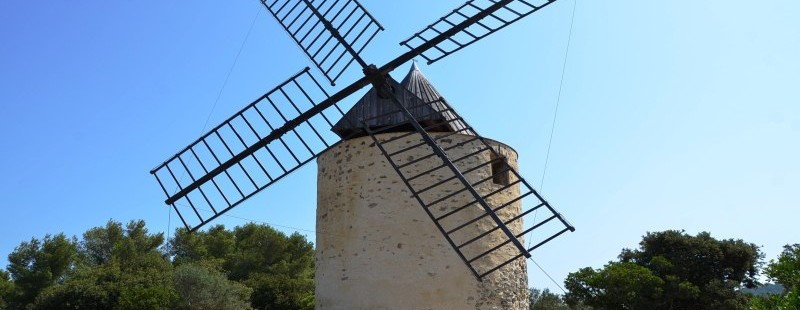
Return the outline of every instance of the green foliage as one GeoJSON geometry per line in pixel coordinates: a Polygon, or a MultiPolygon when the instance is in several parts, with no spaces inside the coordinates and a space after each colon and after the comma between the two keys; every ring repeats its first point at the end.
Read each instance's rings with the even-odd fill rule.
{"type": "Polygon", "coordinates": [[[253,306],[259,309],[271,309],[275,310],[284,309],[300,309],[309,310],[314,309],[314,299],[313,294],[314,288],[313,277],[309,281],[308,277],[302,278],[294,278],[290,275],[284,274],[254,273],[244,283],[253,288],[254,292],[251,299],[253,306]]]}
{"type": "Polygon", "coordinates": [[[177,267],[174,274],[174,286],[180,298],[174,309],[217,310],[236,310],[251,309],[249,300],[252,290],[242,284],[229,280],[221,273],[206,268],[191,264],[184,264],[177,267]]]}
{"type": "Polygon", "coordinates": [[[793,245],[785,245],[783,251],[779,256],[777,261],[771,261],[769,265],[765,268],[766,275],[772,280],[784,286],[788,292],[794,289],[800,288],[800,244],[795,244],[793,245]]]}
{"type": "Polygon", "coordinates": [[[742,286],[750,288],[755,286],[762,256],[757,246],[740,240],[717,240],[711,237],[709,233],[703,231],[696,236],[690,236],[681,231],[666,231],[657,233],[648,233],[643,239],[638,250],[625,249],[620,256],[620,260],[633,262],[647,267],[657,272],[659,276],[675,275],[691,283],[702,284],[718,281],[726,285],[733,285],[737,288],[742,286]]]}
{"type": "Polygon", "coordinates": [[[550,290],[546,288],[543,290],[532,288],[529,291],[530,310],[568,310],[570,309],[567,305],[559,295],[551,292],[550,290]]]}
{"type": "Polygon", "coordinates": [[[117,282],[118,286],[119,298],[116,309],[128,309],[132,310],[137,309],[162,309],[166,306],[171,304],[177,297],[172,282],[172,266],[168,260],[156,252],[150,252],[129,260],[118,265],[114,264],[109,264],[112,268],[117,267],[120,272],[120,276],[117,282]]]}
{"type": "Polygon", "coordinates": [[[235,237],[233,232],[225,229],[223,225],[217,225],[210,228],[205,232],[190,233],[187,229],[183,228],[177,229],[175,235],[169,242],[169,254],[173,256],[173,261],[176,266],[186,263],[192,263],[206,267],[221,270],[223,264],[226,258],[234,252],[235,246],[235,237]]]}
{"type": "Polygon", "coordinates": [[[81,265],[74,274],[67,278],[64,283],[51,287],[38,296],[34,305],[35,309],[71,308],[76,309],[162,309],[170,304],[177,298],[172,285],[172,267],[170,261],[157,249],[163,241],[163,234],[149,234],[143,221],[131,221],[124,228],[120,222],[109,221],[106,226],[93,228],[85,232],[77,254],[81,259],[81,265]]]}
{"type": "Polygon", "coordinates": [[[83,238],[80,244],[80,255],[83,262],[91,266],[101,265],[109,262],[112,258],[114,246],[119,244],[124,237],[123,227],[120,223],[109,220],[105,227],[99,227],[91,228],[83,234],[83,238]]]}
{"type": "Polygon", "coordinates": [[[54,236],[48,235],[41,241],[35,238],[28,242],[22,242],[8,257],[9,262],[8,271],[13,282],[13,290],[8,298],[8,307],[12,309],[22,308],[32,303],[38,294],[43,290],[51,286],[64,281],[68,273],[75,265],[77,247],[75,239],[69,239],[61,233],[54,236]]]}
{"type": "Polygon", "coordinates": [[[600,309],[656,309],[660,304],[663,296],[664,286],[664,281],[652,273],[652,271],[642,266],[627,262],[611,262],[601,269],[595,270],[587,267],[569,275],[565,282],[566,287],[569,291],[566,297],[567,302],[571,305],[582,303],[600,309]]]}
{"type": "Polygon", "coordinates": [[[216,268],[227,273],[229,279],[242,283],[252,289],[251,300],[253,307],[259,309],[313,309],[314,274],[314,246],[301,235],[295,234],[288,236],[270,227],[263,225],[249,224],[235,228],[232,232],[227,231],[221,226],[212,227],[208,232],[189,233],[185,230],[179,230],[170,242],[170,254],[174,255],[176,264],[194,263],[205,267],[216,268]]]}
{"type": "Polygon", "coordinates": [[[0,270],[0,310],[6,309],[6,299],[9,297],[13,290],[13,282],[11,282],[10,275],[6,272],[4,270],[0,270]]]}
{"type": "Polygon", "coordinates": [[[145,255],[122,264],[113,260],[106,264],[89,268],[84,268],[72,276],[63,284],[54,286],[43,292],[36,300],[35,309],[162,309],[172,303],[177,297],[171,284],[172,273],[170,263],[159,256],[145,255]]]}
{"type": "Polygon", "coordinates": [[[82,269],[74,274],[63,284],[51,287],[42,292],[37,298],[35,303],[32,308],[37,309],[95,309],[100,310],[113,308],[118,296],[118,290],[115,282],[119,275],[109,275],[105,269],[106,268],[99,267],[92,269],[82,269]]]}
{"type": "Polygon", "coordinates": [[[753,296],[751,300],[750,310],[795,310],[800,309],[800,290],[796,288],[788,291],[781,295],[773,294],[769,294],[765,296],[753,296]]]}
{"type": "Polygon", "coordinates": [[[624,249],[620,255],[620,262],[611,262],[601,269],[584,268],[569,275],[565,283],[569,291],[565,297],[570,305],[581,303],[600,309],[745,309],[748,302],[746,296],[740,292],[741,288],[755,286],[762,256],[756,245],[739,240],[717,240],[704,232],[692,237],[679,230],[645,234],[638,250],[624,249]]]}
{"type": "Polygon", "coordinates": [[[117,310],[140,309],[314,309],[314,252],[312,244],[299,234],[288,236],[267,226],[250,224],[227,231],[223,226],[215,226],[205,232],[191,233],[184,229],[178,229],[168,248],[169,254],[161,251],[165,239],[161,233],[150,234],[143,221],[132,221],[125,225],[111,220],[103,226],[87,230],[80,241],[66,238],[63,234],[22,242],[9,256],[8,273],[0,269],[0,309],[97,309],[117,310]]]}
{"type": "Polygon", "coordinates": [[[777,261],[771,260],[765,269],[765,273],[769,279],[783,285],[784,289],[784,293],[779,295],[775,294],[758,297],[752,297],[751,310],[766,310],[770,309],[787,310],[793,310],[800,309],[800,244],[784,245],[784,250],[779,256],[777,261]]]}

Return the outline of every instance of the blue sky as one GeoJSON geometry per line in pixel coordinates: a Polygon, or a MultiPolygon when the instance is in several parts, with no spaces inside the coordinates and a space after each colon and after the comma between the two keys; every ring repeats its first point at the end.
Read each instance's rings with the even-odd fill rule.
{"type": "MultiPolygon", "coordinates": [[[[616,256],[623,247],[635,247],[644,233],[669,229],[684,229],[691,234],[709,230],[717,238],[739,238],[761,245],[768,258],[775,258],[783,244],[799,242],[800,142],[800,2],[788,0],[733,5],[728,1],[578,1],[552,149],[541,193],[579,229],[553,241],[533,256],[559,283],[569,273],[585,266],[599,267],[616,256]]],[[[178,219],[170,217],[160,190],[148,171],[204,132],[204,126],[213,126],[303,67],[312,65],[256,1],[112,1],[54,2],[0,1],[0,164],[0,263],[22,241],[60,231],[72,236],[111,220],[145,219],[153,231],[175,229],[178,219]],[[214,102],[230,69],[234,68],[216,106],[214,102]],[[245,42],[246,33],[255,18],[254,28],[245,42]]],[[[574,0],[561,1],[431,66],[420,65],[423,72],[462,115],[485,136],[505,142],[520,152],[520,173],[539,189],[554,112],[574,0]]],[[[270,223],[287,232],[298,230],[313,239],[315,167],[306,167],[240,206],[217,223],[239,225],[252,219],[270,223]]],[[[365,1],[361,2],[386,28],[364,52],[364,58],[379,65],[406,50],[397,43],[457,6],[462,1],[365,1]]],[[[530,285],[558,289],[531,264],[530,285]]],[[[393,76],[401,79],[408,67],[401,67],[393,76]]],[[[342,81],[359,76],[354,69],[342,81]]]]}

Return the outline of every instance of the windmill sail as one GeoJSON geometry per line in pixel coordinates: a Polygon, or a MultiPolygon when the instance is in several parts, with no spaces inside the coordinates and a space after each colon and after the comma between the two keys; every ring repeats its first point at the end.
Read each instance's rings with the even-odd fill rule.
{"type": "Polygon", "coordinates": [[[196,230],[258,192],[271,185],[310,161],[340,139],[330,131],[333,121],[344,115],[335,103],[329,104],[309,117],[300,117],[310,110],[320,109],[317,103],[325,101],[329,96],[317,81],[306,68],[244,108],[151,171],[167,196],[166,204],[173,206],[187,229],[196,230]]]}
{"type": "Polygon", "coordinates": [[[262,3],[325,76],[334,85],[336,81],[354,61],[358,61],[365,68],[366,64],[358,55],[383,28],[356,0],[262,0],[262,3]]]}
{"type": "MultiPolygon", "coordinates": [[[[404,80],[406,87],[393,81],[397,103],[376,116],[361,120],[362,128],[372,139],[448,242],[478,280],[521,257],[529,257],[531,251],[565,232],[575,229],[520,176],[514,167],[510,166],[498,147],[479,135],[441,97],[428,101],[439,94],[422,77],[411,82],[404,80]],[[451,157],[447,151],[457,148],[473,150],[466,155],[451,157]],[[520,205],[524,197],[528,207],[518,211],[510,209],[520,205]],[[397,133],[400,126],[404,134],[380,135],[386,133],[397,133]],[[487,193],[476,188],[493,189],[487,193]],[[540,217],[528,216],[541,211],[540,217]],[[505,255],[492,255],[501,252],[515,254],[505,255]],[[387,124],[381,127],[381,119],[387,124]]],[[[414,79],[416,66],[409,75],[414,79]]]]}
{"type": "Polygon", "coordinates": [[[401,43],[403,45],[413,50],[435,43],[432,47],[425,48],[418,53],[431,64],[529,15],[556,1],[552,0],[470,0],[453,11],[401,43]],[[446,40],[434,40],[443,36],[446,40]]]}
{"type": "Polygon", "coordinates": [[[196,230],[312,160],[343,138],[369,135],[440,231],[478,280],[521,257],[529,257],[531,251],[567,231],[575,230],[505,160],[505,156],[489,142],[480,136],[440,96],[420,98],[418,93],[426,89],[406,89],[387,76],[391,71],[421,54],[431,64],[548,5],[557,0],[471,0],[400,44],[412,49],[380,67],[368,64],[358,55],[383,28],[356,0],[260,0],[263,4],[332,84],[356,61],[366,75],[329,96],[307,68],[265,94],[151,171],[167,197],[165,202],[174,208],[188,230],[196,230]],[[373,85],[372,93],[380,93],[381,100],[388,99],[388,105],[379,102],[365,103],[365,109],[344,113],[336,104],[367,85],[373,85]],[[456,134],[460,138],[469,137],[456,145],[475,149],[469,155],[453,158],[447,153],[456,134]],[[530,206],[512,217],[500,217],[509,208],[517,208],[524,197],[530,206]],[[488,182],[499,184],[498,188],[488,193],[475,190],[488,182]],[[545,213],[541,218],[523,222],[523,217],[538,211],[545,213]],[[448,203],[452,197],[466,197],[463,205],[455,206],[448,203]],[[500,252],[513,254],[501,260],[487,259],[500,252]],[[397,143],[397,137],[418,139],[411,143],[397,143]],[[414,158],[402,155],[412,151],[427,154],[414,158]],[[405,168],[415,166],[415,173],[405,168]],[[392,132],[391,137],[379,134],[392,132]],[[336,125],[330,122],[342,118],[336,125]]]}

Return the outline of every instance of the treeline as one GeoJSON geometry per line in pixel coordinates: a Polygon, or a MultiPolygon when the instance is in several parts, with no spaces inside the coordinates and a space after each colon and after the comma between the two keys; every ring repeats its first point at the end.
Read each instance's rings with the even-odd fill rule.
{"type": "MultiPolygon", "coordinates": [[[[170,240],[165,240],[162,233],[149,233],[143,221],[133,221],[125,225],[110,220],[105,226],[89,229],[79,238],[58,234],[23,242],[9,255],[7,270],[0,269],[0,309],[223,309],[314,309],[314,246],[300,234],[287,235],[265,225],[249,224],[229,230],[222,226],[214,226],[203,232],[192,233],[180,228],[170,240]]],[[[780,255],[765,265],[759,247],[754,244],[732,239],[719,240],[704,232],[693,236],[681,231],[666,231],[646,234],[636,249],[623,249],[617,259],[598,269],[587,267],[569,274],[564,284],[567,294],[561,295],[545,290],[530,289],[531,310],[591,309],[596,310],[629,309],[796,310],[800,309],[800,244],[788,245],[780,255]],[[776,294],[753,296],[748,289],[761,286],[763,278],[783,286],[783,291],[776,294]]]]}
{"type": "Polygon", "coordinates": [[[0,269],[0,309],[244,309],[314,309],[314,246],[300,234],[287,235],[265,225],[249,224],[229,230],[221,226],[213,226],[205,232],[189,233],[184,229],[179,229],[166,247],[163,233],[150,234],[143,221],[132,221],[126,225],[111,220],[103,227],[96,227],[85,232],[80,239],[59,234],[23,242],[8,256],[9,264],[5,271],[0,269]]]}
{"type": "Polygon", "coordinates": [[[531,309],[541,310],[593,309],[598,310],[626,309],[681,310],[707,309],[714,310],[800,310],[800,244],[787,245],[776,260],[771,260],[761,272],[763,265],[763,255],[755,244],[733,239],[721,240],[716,239],[706,232],[691,236],[682,231],[666,231],[646,234],[637,249],[623,249],[617,259],[598,269],[587,267],[569,274],[564,284],[567,293],[563,296],[547,291],[531,290],[531,309]],[[759,274],[765,276],[767,280],[782,285],[783,291],[776,294],[754,296],[751,289],[761,286],[759,274]]]}

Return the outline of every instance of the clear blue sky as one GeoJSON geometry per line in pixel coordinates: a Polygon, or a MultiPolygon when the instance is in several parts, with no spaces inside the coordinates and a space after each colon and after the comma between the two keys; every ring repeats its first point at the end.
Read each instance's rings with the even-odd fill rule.
{"type": "MultiPolygon", "coordinates": [[[[689,234],[709,230],[717,238],[739,238],[761,245],[768,258],[774,258],[783,244],[800,242],[800,92],[800,1],[788,0],[755,2],[705,1],[579,1],[552,148],[542,194],[579,229],[541,248],[533,257],[560,282],[570,272],[586,266],[599,267],[615,257],[623,247],[635,247],[645,232],[684,228],[689,234]]],[[[111,220],[145,219],[154,232],[176,228],[175,216],[170,224],[162,193],[148,171],[201,134],[208,116],[211,127],[310,63],[266,12],[261,12],[214,110],[212,106],[260,5],[258,0],[234,1],[0,1],[0,215],[0,263],[22,241],[60,231],[73,236],[111,220]]],[[[539,188],[565,52],[573,0],[561,1],[434,65],[421,67],[424,73],[463,116],[484,135],[504,142],[519,150],[522,175],[539,188]]],[[[231,212],[233,216],[269,222],[288,232],[298,229],[314,240],[315,167],[307,167],[231,212]]],[[[363,54],[367,60],[380,64],[405,50],[397,43],[458,5],[463,1],[361,1],[387,29],[363,54]]],[[[556,289],[532,264],[529,284],[556,289]]],[[[247,222],[229,217],[217,221],[230,226],[247,222]]],[[[343,82],[358,75],[355,69],[343,82]]],[[[405,67],[394,74],[401,79],[405,67]]]]}

